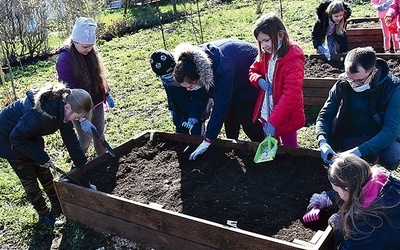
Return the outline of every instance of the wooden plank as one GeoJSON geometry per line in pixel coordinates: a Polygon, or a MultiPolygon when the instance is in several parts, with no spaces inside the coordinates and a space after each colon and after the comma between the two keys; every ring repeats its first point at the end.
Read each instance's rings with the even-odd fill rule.
{"type": "Polygon", "coordinates": [[[307,106],[323,106],[327,98],[310,97],[305,97],[304,100],[304,105],[307,106]]]}
{"type": "MultiPolygon", "coordinates": [[[[217,139],[213,141],[212,146],[225,147],[238,149],[243,150],[250,153],[256,153],[259,143],[257,142],[246,141],[227,139],[217,139]]],[[[186,143],[196,142],[195,146],[197,147],[200,142],[205,138],[201,136],[192,136],[188,135],[171,133],[159,132],[155,132],[155,136],[160,136],[172,141],[176,141],[186,143]]],[[[291,147],[279,146],[277,154],[290,154],[295,156],[299,156],[304,155],[319,158],[320,154],[319,150],[316,150],[298,147],[291,147]]]]}
{"type": "Polygon", "coordinates": [[[348,37],[351,36],[357,36],[370,35],[368,36],[375,35],[380,35],[382,38],[382,29],[380,28],[350,28],[352,29],[347,29],[346,32],[348,37]]]}
{"type": "Polygon", "coordinates": [[[164,241],[173,237],[179,238],[178,244],[183,240],[194,243],[196,247],[220,249],[305,249],[308,248],[289,242],[235,228],[232,228],[190,216],[166,210],[157,208],[112,195],[77,186],[69,183],[61,182],[56,180],[55,183],[57,193],[61,203],[64,215],[68,218],[76,220],[82,223],[116,235],[121,235],[125,238],[135,241],[146,242],[149,246],[153,246],[152,240],[161,245],[163,249],[193,249],[185,247],[180,248],[173,245],[169,248],[169,245],[164,245],[164,241]],[[153,231],[158,231],[155,235],[153,231]],[[133,227],[135,230],[128,229],[133,227]]]}
{"type": "MultiPolygon", "coordinates": [[[[338,78],[305,78],[303,84],[303,89],[306,88],[306,89],[310,88],[310,89],[314,88],[318,88],[329,89],[337,82],[338,78]]],[[[327,95],[326,96],[327,98],[327,95]]]]}
{"type": "Polygon", "coordinates": [[[333,229],[330,225],[328,225],[323,234],[320,238],[315,245],[316,246],[312,249],[332,249],[333,247],[331,240],[332,239],[333,229]]]}
{"type": "Polygon", "coordinates": [[[330,88],[303,88],[303,90],[304,98],[311,97],[315,97],[327,99],[330,88]]]}
{"type": "Polygon", "coordinates": [[[362,18],[352,18],[348,19],[347,23],[352,23],[369,22],[378,22],[380,21],[378,17],[364,17],[362,18]]]}
{"type": "Polygon", "coordinates": [[[160,231],[145,227],[123,219],[114,217],[107,214],[100,213],[92,209],[79,206],[65,201],[64,204],[64,209],[66,213],[70,215],[69,219],[78,221],[83,224],[96,228],[104,232],[119,236],[141,245],[158,249],[214,249],[209,247],[177,237],[166,234],[160,231]]]}

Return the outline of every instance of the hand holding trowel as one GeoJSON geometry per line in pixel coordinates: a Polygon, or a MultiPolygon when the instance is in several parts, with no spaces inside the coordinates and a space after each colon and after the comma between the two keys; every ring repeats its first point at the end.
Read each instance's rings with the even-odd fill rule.
{"type": "Polygon", "coordinates": [[[115,157],[115,154],[113,150],[110,146],[105,139],[103,139],[95,127],[93,127],[95,126],[91,127],[91,129],[93,133],[101,142],[104,147],[112,157],[115,157]]]}
{"type": "Polygon", "coordinates": [[[89,133],[93,133],[101,142],[104,147],[112,157],[115,157],[115,154],[113,150],[107,142],[101,136],[94,125],[88,120],[86,118],[82,118],[80,121],[80,125],[82,130],[89,133]]]}

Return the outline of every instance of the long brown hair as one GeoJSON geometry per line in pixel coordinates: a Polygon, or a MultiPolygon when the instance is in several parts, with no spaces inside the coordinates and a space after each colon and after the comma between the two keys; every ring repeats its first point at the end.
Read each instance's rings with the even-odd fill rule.
{"type": "MultiPolygon", "coordinates": [[[[275,54],[279,58],[284,56],[289,51],[290,43],[290,39],[285,26],[280,18],[273,12],[270,12],[265,14],[258,18],[254,25],[253,32],[254,36],[256,39],[261,32],[269,36],[272,42],[272,54],[275,54]],[[279,49],[278,48],[279,38],[282,37],[282,43],[279,49]]],[[[264,52],[259,41],[257,41],[259,54],[258,55],[258,59],[260,60],[264,52]]]]}
{"type": "Polygon", "coordinates": [[[383,218],[387,217],[385,214],[388,208],[391,208],[395,206],[385,207],[378,202],[375,202],[369,206],[363,206],[361,202],[363,195],[363,188],[370,179],[373,171],[381,171],[388,174],[386,170],[379,166],[375,166],[371,167],[365,160],[352,154],[338,154],[334,159],[333,163],[328,170],[328,178],[331,183],[347,191],[349,195],[348,201],[341,200],[337,202],[339,206],[339,215],[341,215],[341,219],[339,222],[339,229],[343,234],[345,239],[351,238],[355,240],[360,240],[369,235],[377,228],[379,228],[384,223],[383,218]],[[364,228],[363,230],[359,229],[357,226],[360,221],[366,222],[364,224],[369,226],[369,229],[364,228]],[[374,218],[375,223],[373,224],[368,222],[368,218],[374,218]],[[353,237],[355,233],[361,235],[361,238],[355,238],[353,237]]]}
{"type": "Polygon", "coordinates": [[[101,94],[103,90],[108,91],[108,87],[104,72],[104,69],[100,59],[100,56],[94,46],[90,52],[86,56],[86,61],[80,53],[76,49],[73,41],[71,40],[69,51],[71,57],[73,70],[76,78],[84,84],[87,89],[91,90],[93,85],[95,90],[97,94],[101,94]]]}

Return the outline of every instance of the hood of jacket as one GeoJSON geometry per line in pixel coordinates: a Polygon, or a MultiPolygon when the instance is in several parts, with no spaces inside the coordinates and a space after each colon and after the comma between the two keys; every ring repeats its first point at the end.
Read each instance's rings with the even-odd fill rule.
{"type": "MultiPolygon", "coordinates": [[[[34,106],[37,111],[49,117],[55,116],[62,118],[63,116],[63,105],[58,105],[59,102],[63,102],[64,98],[60,98],[60,96],[53,93],[60,89],[65,88],[65,85],[59,84],[52,87],[53,91],[49,91],[49,88],[45,88],[41,89],[35,87],[27,91],[27,97],[29,100],[33,100],[34,106]]],[[[67,93],[63,94],[66,95],[67,93]]]]}
{"type": "Polygon", "coordinates": [[[213,86],[214,82],[214,77],[212,67],[212,61],[208,56],[200,47],[196,46],[187,43],[183,43],[178,45],[173,52],[173,57],[174,55],[175,60],[178,60],[181,54],[186,53],[193,55],[195,65],[198,73],[200,77],[199,82],[200,80],[200,85],[204,87],[207,91],[213,86]]]}
{"type": "Polygon", "coordinates": [[[371,83],[371,90],[375,90],[376,89],[386,80],[389,75],[390,72],[389,67],[386,61],[380,58],[377,58],[376,66],[378,69],[378,71],[375,76],[372,82],[371,83]]]}

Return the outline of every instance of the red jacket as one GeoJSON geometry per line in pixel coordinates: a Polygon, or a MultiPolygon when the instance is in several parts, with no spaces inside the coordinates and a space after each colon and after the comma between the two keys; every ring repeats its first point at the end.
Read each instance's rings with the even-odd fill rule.
{"type": "MultiPolygon", "coordinates": [[[[304,65],[305,57],[301,48],[296,44],[292,43],[288,52],[284,57],[278,59],[276,63],[275,68],[272,86],[273,86],[273,101],[274,107],[268,122],[272,124],[276,129],[275,132],[276,136],[279,136],[294,132],[303,127],[305,123],[305,119],[303,95],[304,65]]],[[[260,61],[257,59],[250,68],[249,73],[249,78],[252,85],[260,89],[253,115],[253,122],[260,118],[262,105],[263,104],[265,91],[258,86],[258,79],[265,77],[268,68],[268,64],[271,54],[265,52],[260,61]]]]}

